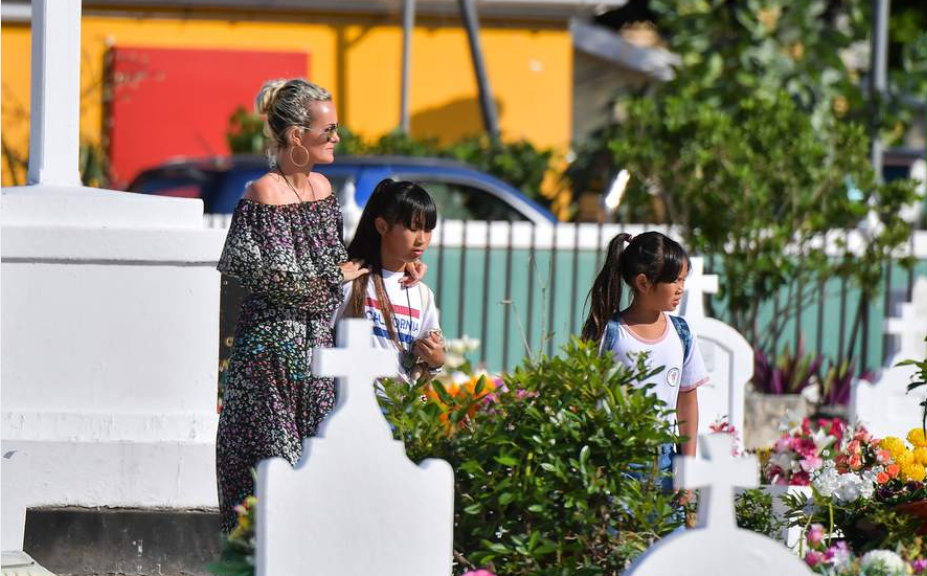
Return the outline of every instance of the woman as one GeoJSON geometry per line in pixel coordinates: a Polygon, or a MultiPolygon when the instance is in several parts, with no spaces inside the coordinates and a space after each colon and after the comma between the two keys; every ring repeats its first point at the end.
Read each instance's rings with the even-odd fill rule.
{"type": "Polygon", "coordinates": [[[332,162],[339,137],[336,111],[329,91],[302,79],[269,81],[257,95],[257,109],[266,116],[265,128],[271,171],[249,185],[246,194],[236,207],[218,269],[224,274],[237,278],[252,292],[242,304],[226,378],[223,405],[217,437],[217,475],[222,528],[230,532],[237,522],[234,507],[254,492],[252,470],[262,458],[283,457],[294,465],[301,457],[302,439],[315,434],[319,424],[335,404],[334,382],[330,379],[314,377],[310,372],[311,347],[333,345],[329,320],[342,301],[342,285],[368,272],[360,262],[349,262],[343,244],[340,206],[326,177],[312,170],[316,164],[332,162]]]}

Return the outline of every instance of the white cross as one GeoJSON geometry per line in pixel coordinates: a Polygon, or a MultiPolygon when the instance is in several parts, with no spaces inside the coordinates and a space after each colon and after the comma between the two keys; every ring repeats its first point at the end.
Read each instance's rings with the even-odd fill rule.
{"type": "Polygon", "coordinates": [[[704,302],[704,293],[715,294],[719,291],[718,275],[704,275],[704,259],[700,257],[691,257],[690,262],[690,268],[687,276],[683,298],[679,308],[679,314],[687,319],[699,319],[705,317],[704,302]]]}
{"type": "Polygon", "coordinates": [[[759,476],[757,460],[754,456],[735,458],[732,454],[733,438],[726,434],[700,435],[699,440],[703,459],[687,456],[677,456],[674,461],[674,482],[676,489],[701,489],[698,513],[698,528],[710,527],[715,530],[729,530],[737,527],[734,506],[735,487],[753,488],[759,485],[759,476]]]}
{"type": "Polygon", "coordinates": [[[32,0],[32,60],[30,130],[30,148],[28,182],[34,184],[73,186],[81,186],[78,164],[80,108],[81,0],[32,0]]]}
{"type": "Polygon", "coordinates": [[[379,406],[374,389],[374,382],[378,377],[396,376],[397,369],[394,353],[388,350],[372,346],[372,325],[368,320],[355,318],[340,321],[337,328],[339,349],[313,348],[312,371],[315,376],[338,377],[338,406],[328,418],[330,426],[325,427],[325,437],[330,438],[342,431],[348,434],[356,433],[358,429],[351,424],[375,419],[386,424],[379,406]],[[345,422],[340,427],[337,422],[345,422]]]}
{"type": "MultiPolygon", "coordinates": [[[[912,292],[912,301],[901,305],[901,315],[897,318],[887,318],[885,322],[885,331],[890,334],[898,336],[898,351],[893,358],[899,360],[922,358],[924,353],[924,339],[927,334],[927,277],[918,277],[912,292]]],[[[898,362],[893,359],[888,365],[892,366],[898,362]]]]}

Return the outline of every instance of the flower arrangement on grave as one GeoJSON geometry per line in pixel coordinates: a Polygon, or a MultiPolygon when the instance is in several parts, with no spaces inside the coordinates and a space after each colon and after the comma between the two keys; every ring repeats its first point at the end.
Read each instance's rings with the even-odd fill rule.
{"type": "Polygon", "coordinates": [[[916,547],[917,558],[927,557],[927,549],[921,536],[927,534],[927,490],[924,483],[927,464],[927,439],[922,428],[913,428],[905,439],[895,437],[875,438],[861,427],[844,435],[832,460],[828,460],[811,475],[812,499],[802,495],[788,495],[789,513],[793,525],[820,524],[827,527],[827,534],[839,533],[850,550],[857,554],[880,548],[916,547]]]}
{"type": "Polygon", "coordinates": [[[680,525],[673,503],[675,496],[659,490],[659,472],[654,466],[660,445],[679,441],[664,418],[666,407],[658,399],[633,385],[651,373],[643,362],[632,370],[615,364],[610,355],[598,356],[596,345],[573,340],[558,357],[527,359],[520,368],[496,381],[485,375],[454,386],[445,382],[421,382],[412,386],[384,381],[382,405],[396,437],[404,442],[407,455],[414,461],[437,457],[448,461],[455,470],[455,558],[461,570],[484,570],[511,576],[557,574],[583,569],[595,573],[617,574],[661,536],[669,533],[680,525]]]}
{"type": "Polygon", "coordinates": [[[249,496],[242,503],[235,507],[237,515],[237,525],[229,535],[223,539],[223,545],[220,559],[206,567],[210,572],[219,576],[252,576],[254,572],[255,528],[255,510],[258,500],[253,496],[249,496]]]}
{"type": "Polygon", "coordinates": [[[760,454],[762,484],[808,486],[812,474],[821,469],[825,462],[834,459],[836,448],[842,440],[847,430],[846,424],[840,418],[828,419],[823,418],[813,419],[805,417],[800,424],[786,424],[787,428],[771,449],[760,454]]]}
{"type": "Polygon", "coordinates": [[[917,554],[920,546],[920,540],[916,538],[914,544],[906,547],[902,546],[897,551],[881,549],[872,550],[860,555],[855,554],[847,545],[845,541],[829,539],[823,525],[814,523],[809,528],[803,543],[805,551],[803,555],[804,561],[813,572],[827,576],[894,576],[927,575],[927,560],[917,554]]]}

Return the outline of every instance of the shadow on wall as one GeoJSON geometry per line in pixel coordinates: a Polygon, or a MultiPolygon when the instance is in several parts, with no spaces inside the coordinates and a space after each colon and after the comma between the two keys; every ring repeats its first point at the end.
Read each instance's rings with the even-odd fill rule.
{"type": "MultiPolygon", "coordinates": [[[[437,137],[442,144],[449,144],[474,135],[480,135],[485,132],[481,109],[478,98],[462,98],[412,114],[410,121],[412,134],[417,137],[437,137]]],[[[504,113],[504,106],[499,100],[494,99],[498,115],[501,123],[504,113]]]]}

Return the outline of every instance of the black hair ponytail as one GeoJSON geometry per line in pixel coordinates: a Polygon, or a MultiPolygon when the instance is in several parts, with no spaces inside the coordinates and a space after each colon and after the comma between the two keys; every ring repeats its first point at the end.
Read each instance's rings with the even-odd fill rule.
{"type": "Polygon", "coordinates": [[[651,284],[675,282],[688,262],[688,257],[680,244],[660,232],[646,232],[633,237],[625,232],[617,235],[609,242],[606,258],[602,268],[595,280],[587,298],[590,310],[582,331],[582,339],[596,341],[601,339],[610,318],[620,311],[622,295],[622,281],[633,288],[635,279],[642,273],[651,284]]]}

